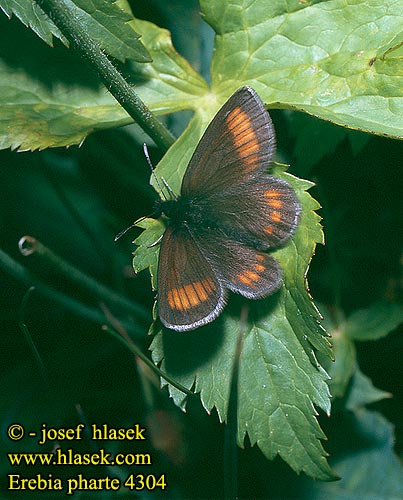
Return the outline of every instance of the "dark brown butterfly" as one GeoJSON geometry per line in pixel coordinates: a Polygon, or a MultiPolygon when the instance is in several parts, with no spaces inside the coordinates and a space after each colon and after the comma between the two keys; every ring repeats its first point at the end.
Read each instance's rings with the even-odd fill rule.
{"type": "Polygon", "coordinates": [[[159,200],[156,205],[155,216],[165,215],[167,226],[162,238],[159,256],[158,279],[158,309],[160,319],[166,327],[179,331],[191,330],[214,320],[224,309],[228,289],[253,300],[276,292],[282,286],[282,271],[277,260],[265,252],[283,245],[292,237],[298,223],[300,208],[294,192],[288,183],[266,173],[275,151],[275,132],[270,118],[262,102],[254,90],[248,87],[242,87],[230,97],[211,122],[196,148],[184,175],[179,196],[171,200],[159,200]]]}

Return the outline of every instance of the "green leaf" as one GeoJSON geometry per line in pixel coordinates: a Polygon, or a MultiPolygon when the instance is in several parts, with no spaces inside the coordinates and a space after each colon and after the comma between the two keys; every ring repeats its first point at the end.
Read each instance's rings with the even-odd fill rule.
{"type": "Polygon", "coordinates": [[[202,103],[205,95],[208,91],[207,83],[192,67],[187,61],[176,52],[172,44],[170,33],[149,22],[136,19],[132,21],[132,26],[142,35],[142,39],[152,58],[152,63],[141,64],[130,61],[131,79],[135,85],[135,89],[155,113],[161,114],[189,109],[198,110],[202,103]]]}
{"type": "Polygon", "coordinates": [[[349,500],[375,499],[390,500],[400,500],[403,496],[403,471],[401,462],[393,451],[394,437],[393,426],[383,417],[379,413],[362,409],[354,413],[354,419],[348,432],[348,448],[343,450],[343,454],[332,461],[335,469],[342,479],[331,484],[321,483],[311,484],[312,488],[306,497],[310,500],[322,500],[326,499],[349,500]]]}
{"type": "Polygon", "coordinates": [[[355,371],[345,405],[347,410],[354,411],[364,406],[381,400],[387,398],[392,398],[391,394],[376,388],[368,377],[362,373],[358,366],[355,371]]]}
{"type": "MultiPolygon", "coordinates": [[[[18,23],[0,16],[0,46],[13,46],[13,55],[0,58],[0,106],[2,110],[0,117],[0,148],[39,149],[64,146],[81,143],[86,136],[94,130],[119,126],[130,123],[131,119],[105,88],[100,86],[93,74],[76,54],[60,46],[50,49],[18,23]]],[[[140,83],[135,88],[148,105],[154,103],[153,111],[160,113],[166,110],[166,106],[173,108],[189,105],[194,99],[190,95],[204,92],[207,86],[188,63],[175,52],[168,33],[147,22],[136,20],[135,27],[141,27],[143,38],[153,59],[153,63],[132,63],[140,80],[148,82],[146,91],[140,83]]]]}
{"type": "MultiPolygon", "coordinates": [[[[132,20],[129,26],[119,8],[105,0],[92,4],[80,0],[81,16],[90,16],[95,32],[92,36],[121,60],[127,56],[129,37],[135,44],[137,32],[153,60],[152,64],[129,61],[123,72],[152,111],[166,113],[187,109],[201,109],[207,100],[223,103],[233,91],[246,83],[255,88],[265,103],[272,107],[296,108],[340,125],[403,138],[403,74],[400,48],[398,34],[403,31],[402,0],[377,0],[347,3],[342,0],[315,2],[288,2],[259,0],[249,3],[242,0],[225,1],[205,0],[201,2],[202,14],[217,32],[212,67],[212,92],[208,93],[208,85],[173,48],[168,32],[144,21],[132,20]],[[125,30],[121,47],[116,41],[120,36],[119,29],[125,30]],[[127,29],[135,30],[130,37],[127,29]],[[97,5],[94,11],[88,5],[97,5]]],[[[104,89],[84,90],[74,78],[77,73],[74,66],[66,68],[65,52],[61,51],[57,63],[54,56],[25,55],[22,64],[11,64],[6,57],[0,67],[0,106],[7,111],[0,122],[0,147],[18,147],[32,149],[77,144],[94,130],[119,126],[132,121],[104,89]],[[70,70],[70,80],[49,88],[38,75],[49,70],[47,62],[50,56],[56,63],[52,68],[55,81],[60,81],[59,74],[70,70]],[[26,67],[35,68],[36,79],[26,67]]],[[[38,17],[36,31],[42,26],[43,38],[49,41],[52,32],[40,15],[36,16],[27,8],[16,9],[28,24],[38,17]]],[[[21,33],[11,33],[6,39],[1,33],[2,23],[0,19],[0,35],[8,47],[22,44],[21,33]]],[[[9,14],[15,4],[8,0],[2,8],[9,14]]]]}
{"type": "Polygon", "coordinates": [[[327,367],[330,378],[329,387],[330,385],[330,391],[333,397],[342,398],[345,393],[351,378],[356,369],[356,350],[353,341],[346,336],[344,332],[340,330],[329,330],[332,335],[332,341],[335,361],[327,367]]]}
{"type": "Polygon", "coordinates": [[[25,0],[18,1],[14,0],[2,0],[0,7],[9,18],[14,14],[24,25],[32,29],[34,33],[49,45],[53,46],[53,36],[55,36],[61,40],[67,47],[68,43],[66,39],[59,30],[38,5],[36,2],[25,0]]]}
{"type": "MultiPolygon", "coordinates": [[[[119,2],[106,0],[63,0],[63,7],[67,14],[74,18],[83,26],[94,41],[104,50],[114,58],[123,61],[127,58],[142,62],[151,61],[147,51],[139,40],[140,35],[133,30],[129,22],[133,19],[129,12],[124,10],[118,6],[119,2]]],[[[3,10],[10,17],[13,12],[25,25],[29,27],[49,45],[53,45],[52,35],[58,36],[68,47],[68,42],[49,18],[32,0],[4,0],[3,10]]]]}
{"type": "Polygon", "coordinates": [[[344,326],[345,333],[352,339],[363,341],[366,340],[376,340],[387,335],[403,322],[403,308],[399,305],[388,302],[379,302],[373,304],[367,308],[356,311],[349,316],[344,326]]]}
{"type": "Polygon", "coordinates": [[[218,2],[214,0],[201,0],[202,11],[206,20],[217,33],[212,69],[212,88],[217,94],[229,92],[246,83],[255,88],[264,101],[274,107],[292,107],[344,126],[403,138],[403,66],[400,52],[389,50],[400,45],[395,33],[403,32],[402,0],[379,0],[346,2],[342,0],[333,0],[314,2],[256,0],[252,2],[237,0],[218,2]]]}
{"type": "Polygon", "coordinates": [[[159,245],[156,244],[160,239],[164,231],[165,227],[162,221],[146,218],[136,224],[136,226],[145,229],[134,241],[138,248],[135,251],[133,259],[133,267],[135,272],[137,273],[145,269],[149,268],[151,277],[151,283],[153,291],[157,289],[157,285],[156,281],[158,265],[159,245]]]}
{"type": "MultiPolygon", "coordinates": [[[[339,324],[335,324],[325,306],[319,307],[324,314],[323,326],[331,333],[335,361],[329,363],[329,359],[323,358],[323,365],[330,377],[329,385],[332,396],[338,398],[343,398],[347,391],[347,399],[344,405],[351,410],[390,396],[389,394],[374,387],[370,379],[360,372],[358,367],[354,340],[374,340],[386,335],[402,322],[403,313],[399,305],[384,302],[375,304],[367,309],[356,311],[346,320],[339,320],[339,324]]],[[[335,316],[342,316],[339,312],[335,316]]]]}
{"type": "Polygon", "coordinates": [[[69,10],[86,29],[91,38],[104,50],[113,57],[123,62],[127,59],[131,59],[140,62],[149,62],[151,59],[144,46],[139,39],[141,35],[134,31],[132,25],[133,17],[127,10],[123,10],[118,6],[118,2],[107,0],[64,0],[69,10]]]}
{"type": "MultiPolygon", "coordinates": [[[[252,445],[256,443],[268,458],[273,458],[278,454],[297,472],[303,471],[312,477],[328,480],[334,478],[320,441],[324,436],[316,420],[315,405],[329,413],[330,397],[327,382],[328,376],[316,361],[315,350],[331,356],[330,345],[325,332],[320,325],[317,311],[306,289],[305,276],[316,243],[323,241],[319,218],[314,211],[319,206],[306,191],[312,184],[285,173],[278,165],[273,170],[273,174],[288,181],[295,190],[303,208],[301,222],[291,243],[273,253],[281,264],[285,274],[285,283],[280,292],[264,300],[251,302],[234,295],[219,319],[206,326],[182,335],[168,330],[161,331],[154,337],[151,348],[154,361],[161,364],[163,370],[187,387],[199,392],[203,405],[209,413],[215,406],[221,421],[227,421],[232,375],[235,366],[239,363],[238,402],[238,443],[242,446],[247,434],[252,445]],[[244,308],[249,312],[245,326],[239,321],[240,311],[244,308]],[[243,345],[239,360],[237,354],[237,339],[241,330],[243,345]]],[[[182,393],[169,386],[170,393],[176,404],[184,408],[187,400],[182,393]]],[[[193,133],[198,134],[199,127],[196,119],[193,133]]],[[[143,236],[149,243],[156,235],[143,236]]],[[[183,158],[178,151],[175,165],[183,158]]],[[[175,161],[172,154],[168,154],[171,163],[175,161]]]]}

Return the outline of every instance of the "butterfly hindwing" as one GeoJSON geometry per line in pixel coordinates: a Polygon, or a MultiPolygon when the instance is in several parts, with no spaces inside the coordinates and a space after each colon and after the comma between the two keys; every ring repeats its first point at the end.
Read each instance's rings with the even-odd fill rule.
{"type": "Polygon", "coordinates": [[[213,320],[222,310],[225,304],[225,291],[218,279],[211,265],[206,259],[187,230],[175,228],[168,226],[163,236],[161,244],[158,272],[158,306],[160,319],[165,326],[179,331],[183,331],[195,328],[213,320]]]}
{"type": "Polygon", "coordinates": [[[221,236],[217,233],[209,233],[205,230],[197,231],[196,238],[203,246],[203,251],[205,256],[210,262],[223,286],[248,298],[262,298],[275,292],[282,286],[282,271],[277,260],[273,257],[225,236],[221,236]]]}
{"type": "Polygon", "coordinates": [[[260,172],[264,172],[272,159],[275,149],[275,132],[270,118],[262,102],[253,89],[247,87],[243,87],[230,97],[211,122],[199,143],[190,161],[182,182],[181,195],[194,197],[195,199],[204,198],[227,189],[260,172]]]}

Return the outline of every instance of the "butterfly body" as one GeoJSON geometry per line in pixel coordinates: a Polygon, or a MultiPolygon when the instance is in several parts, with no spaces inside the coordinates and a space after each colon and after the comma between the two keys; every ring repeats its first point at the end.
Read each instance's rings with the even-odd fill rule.
{"type": "Polygon", "coordinates": [[[161,241],[158,272],[158,308],[160,319],[166,327],[179,331],[192,330],[213,320],[220,314],[226,303],[227,291],[231,290],[249,298],[259,298],[274,293],[282,286],[282,271],[276,259],[263,251],[281,247],[291,238],[298,223],[300,208],[294,192],[288,183],[269,174],[268,170],[275,148],[274,130],[270,118],[257,94],[247,86],[234,93],[211,122],[196,149],[183,178],[180,195],[173,200],[158,200],[156,207],[156,216],[164,215],[167,226],[161,241]]]}
{"type": "Polygon", "coordinates": [[[159,216],[163,214],[167,219],[167,224],[179,228],[188,228],[192,226],[196,226],[201,223],[207,223],[206,219],[203,215],[203,208],[192,200],[191,198],[183,197],[165,201],[159,200],[157,201],[155,207],[154,212],[159,216]]]}

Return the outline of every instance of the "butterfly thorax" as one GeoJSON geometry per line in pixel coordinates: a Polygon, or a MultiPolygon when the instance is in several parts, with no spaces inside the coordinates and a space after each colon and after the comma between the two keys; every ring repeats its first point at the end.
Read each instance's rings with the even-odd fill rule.
{"type": "Polygon", "coordinates": [[[206,225],[206,219],[202,209],[192,198],[183,196],[172,200],[157,200],[155,206],[155,214],[157,217],[164,215],[168,220],[168,224],[178,229],[183,228],[196,227],[201,224],[206,225]]]}

